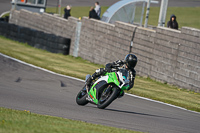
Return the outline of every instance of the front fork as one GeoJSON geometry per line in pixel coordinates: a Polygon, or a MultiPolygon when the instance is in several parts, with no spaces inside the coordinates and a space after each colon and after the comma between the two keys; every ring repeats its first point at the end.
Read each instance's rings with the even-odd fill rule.
{"type": "Polygon", "coordinates": [[[107,94],[109,91],[110,93],[111,88],[112,90],[112,85],[110,85],[109,84],[108,89],[106,89],[104,93],[107,94]]]}
{"type": "MultiPolygon", "coordinates": [[[[109,84],[108,89],[105,89],[107,90],[103,93],[106,94],[109,92],[110,92],[110,91],[113,87],[114,86],[110,85],[109,84]]],[[[121,98],[124,94],[124,90],[120,90],[122,91],[119,91],[119,93],[117,97],[115,98],[119,97],[117,98],[121,98]]]]}
{"type": "Polygon", "coordinates": [[[86,84],[86,89],[88,95],[89,89],[88,84],[87,86],[86,84]]]}

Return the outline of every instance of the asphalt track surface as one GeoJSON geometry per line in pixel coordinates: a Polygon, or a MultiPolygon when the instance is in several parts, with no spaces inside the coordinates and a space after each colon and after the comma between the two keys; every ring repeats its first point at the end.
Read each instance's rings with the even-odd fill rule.
{"type": "MultiPolygon", "coordinates": [[[[103,6],[110,6],[119,1],[120,0],[99,0],[93,1],[95,0],[62,0],[62,6],[68,5],[75,6],[94,6],[94,4],[96,1],[100,1],[99,2],[102,7],[103,6]]],[[[169,1],[168,5],[171,7],[195,7],[200,6],[200,0],[167,0],[169,1]]],[[[11,8],[11,0],[0,0],[0,14],[2,14],[2,13],[10,10],[11,8]]],[[[53,7],[57,6],[57,1],[59,0],[47,0],[47,6],[53,6],[53,7]]],[[[160,6],[160,4],[153,4],[150,6],[160,6]]],[[[156,0],[160,3],[161,0],[156,0]]]]}
{"type": "Polygon", "coordinates": [[[105,125],[115,127],[145,132],[156,133],[199,133],[200,129],[199,122],[200,124],[200,113],[197,113],[173,107],[159,103],[154,102],[131,96],[126,95],[120,99],[116,99],[112,104],[105,109],[98,109],[95,105],[89,104],[85,106],[80,106],[76,104],[75,99],[76,95],[84,84],[81,80],[78,80],[61,76],[44,71],[18,62],[6,57],[0,56],[0,107],[2,107],[20,110],[28,110],[35,113],[60,117],[76,120],[86,121],[86,122],[105,125]]]}

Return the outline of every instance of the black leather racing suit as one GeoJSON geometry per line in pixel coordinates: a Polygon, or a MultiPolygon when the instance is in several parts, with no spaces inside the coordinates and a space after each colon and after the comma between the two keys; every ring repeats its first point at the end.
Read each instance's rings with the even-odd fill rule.
{"type": "MultiPolygon", "coordinates": [[[[97,69],[95,73],[93,74],[91,78],[90,78],[86,81],[86,85],[90,86],[92,80],[94,80],[98,77],[105,74],[107,72],[111,71],[111,69],[117,66],[120,67],[124,65],[124,62],[120,60],[119,60],[115,61],[116,62],[106,64],[106,67],[104,68],[97,69]]],[[[129,82],[129,86],[130,86],[128,90],[130,90],[134,85],[134,83],[136,72],[133,67],[132,69],[125,68],[129,73],[129,78],[128,76],[129,82]]]]}

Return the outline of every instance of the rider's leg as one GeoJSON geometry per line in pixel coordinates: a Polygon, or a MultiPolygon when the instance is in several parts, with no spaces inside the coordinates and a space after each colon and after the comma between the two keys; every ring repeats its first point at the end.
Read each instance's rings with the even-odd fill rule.
{"type": "Polygon", "coordinates": [[[124,91],[121,91],[118,97],[119,98],[123,97],[124,95],[124,91]]]}
{"type": "Polygon", "coordinates": [[[96,70],[96,72],[89,78],[88,79],[86,82],[86,85],[90,86],[90,85],[92,81],[93,80],[94,80],[98,77],[104,73],[104,69],[103,68],[99,68],[101,69],[96,70]]]}
{"type": "Polygon", "coordinates": [[[99,76],[96,74],[96,71],[92,76],[87,79],[86,84],[88,86],[90,86],[92,81],[93,80],[97,79],[95,78],[99,76]]]}

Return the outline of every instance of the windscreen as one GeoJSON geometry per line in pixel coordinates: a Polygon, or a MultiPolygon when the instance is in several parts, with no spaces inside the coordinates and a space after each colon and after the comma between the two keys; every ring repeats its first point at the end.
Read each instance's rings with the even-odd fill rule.
{"type": "Polygon", "coordinates": [[[125,69],[120,69],[120,73],[121,72],[124,79],[128,79],[129,74],[127,70],[125,69]]]}

